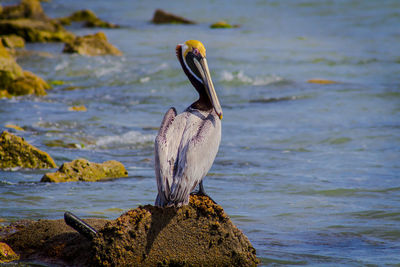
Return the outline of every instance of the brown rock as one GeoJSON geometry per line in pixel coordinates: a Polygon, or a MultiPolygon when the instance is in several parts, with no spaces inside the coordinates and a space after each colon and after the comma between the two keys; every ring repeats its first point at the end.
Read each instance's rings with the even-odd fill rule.
{"type": "Polygon", "coordinates": [[[0,263],[4,263],[17,260],[19,259],[19,257],[6,243],[0,242],[0,263]]]}
{"type": "Polygon", "coordinates": [[[0,136],[0,169],[5,168],[21,167],[24,168],[38,168],[42,169],[49,168],[55,168],[56,164],[49,154],[40,150],[26,142],[23,138],[14,135],[4,130],[0,136]]]}
{"type": "Polygon", "coordinates": [[[41,182],[60,182],[83,181],[92,181],[90,182],[115,178],[127,177],[128,174],[123,164],[115,160],[107,161],[101,164],[97,163],[92,163],[85,159],[78,159],[69,163],[65,163],[54,173],[47,173],[42,177],[41,182]]]}
{"type": "Polygon", "coordinates": [[[12,34],[13,35],[8,35],[0,36],[0,39],[4,47],[11,48],[11,49],[16,48],[21,48],[25,46],[25,42],[23,38],[19,36],[12,34]]]}
{"type": "Polygon", "coordinates": [[[112,55],[121,56],[122,52],[108,42],[107,38],[103,32],[99,32],[92,35],[88,35],[80,37],[76,37],[73,41],[66,43],[64,47],[63,52],[68,53],[77,53],[83,55],[93,56],[106,55],[112,55]]]}
{"type": "MultiPolygon", "coordinates": [[[[3,241],[10,245],[16,252],[20,254],[20,259],[28,261],[33,260],[36,262],[45,264],[44,266],[50,265],[65,266],[85,266],[87,261],[91,256],[91,242],[84,238],[74,230],[65,224],[64,220],[41,220],[37,221],[33,221],[26,225],[23,225],[15,232],[6,236],[3,241]]],[[[95,228],[100,229],[107,221],[103,219],[87,219],[85,221],[95,228]]]]}
{"type": "Polygon", "coordinates": [[[45,263],[73,266],[255,266],[260,262],[256,257],[255,250],[245,235],[234,225],[221,207],[204,196],[191,196],[189,205],[178,208],[159,208],[149,205],[141,206],[122,215],[118,219],[111,221],[95,219],[87,219],[86,222],[97,230],[98,234],[91,243],[66,225],[62,220],[40,220],[24,226],[17,232],[7,236],[3,240],[21,255],[21,260],[33,260],[45,263]]]}
{"type": "Polygon", "coordinates": [[[71,14],[70,16],[63,18],[58,19],[59,22],[63,25],[70,25],[72,21],[73,22],[85,22],[84,26],[89,27],[113,28],[119,28],[119,25],[113,24],[102,20],[98,18],[94,12],[90,10],[80,10],[71,14]]]}
{"type": "Polygon", "coordinates": [[[124,214],[116,220],[108,223],[100,230],[98,235],[93,242],[94,256],[92,265],[97,266],[256,266],[258,262],[255,250],[247,238],[232,222],[221,207],[205,196],[191,196],[189,205],[177,209],[173,207],[169,208],[160,208],[149,205],[139,207],[124,214]]]}
{"type": "Polygon", "coordinates": [[[177,15],[167,12],[161,9],[157,9],[154,14],[153,17],[152,22],[156,24],[167,24],[171,23],[182,24],[195,24],[197,23],[193,21],[177,15]]]}

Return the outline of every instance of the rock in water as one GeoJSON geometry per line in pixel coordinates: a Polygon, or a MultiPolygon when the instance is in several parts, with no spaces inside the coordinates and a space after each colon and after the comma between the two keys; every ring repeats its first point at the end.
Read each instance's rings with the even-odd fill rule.
{"type": "Polygon", "coordinates": [[[98,235],[93,241],[93,266],[256,266],[259,262],[256,256],[256,252],[248,239],[232,222],[221,207],[205,196],[191,196],[189,205],[177,209],[173,207],[169,208],[159,208],[151,205],[141,206],[124,214],[116,220],[108,223],[100,230],[98,235]]]}
{"type": "Polygon", "coordinates": [[[32,73],[28,71],[24,71],[17,63],[13,57],[8,53],[7,49],[3,45],[0,41],[0,97],[7,97],[30,94],[42,95],[46,95],[46,90],[51,88],[44,80],[32,73]]]}
{"type": "Polygon", "coordinates": [[[40,150],[26,142],[23,138],[14,135],[4,130],[0,136],[0,168],[11,168],[15,167],[30,168],[55,168],[56,164],[49,154],[40,150]]]}
{"type": "Polygon", "coordinates": [[[102,20],[98,18],[94,12],[90,10],[80,10],[71,14],[70,16],[58,19],[59,22],[63,25],[71,25],[71,22],[85,22],[84,26],[89,27],[113,28],[119,28],[119,25],[113,24],[102,20]]]}
{"type": "Polygon", "coordinates": [[[64,47],[63,52],[68,53],[77,53],[83,55],[93,56],[106,55],[112,55],[121,56],[122,52],[118,50],[118,49],[108,42],[107,38],[103,32],[99,32],[92,35],[88,35],[80,37],[76,37],[73,41],[66,43],[64,47]]]}
{"type": "Polygon", "coordinates": [[[160,9],[157,9],[154,14],[153,17],[152,22],[156,24],[166,24],[170,23],[183,24],[195,24],[195,22],[185,18],[165,11],[160,9]]]}
{"type": "Polygon", "coordinates": [[[0,32],[7,35],[14,34],[23,38],[28,42],[38,42],[65,41],[72,40],[75,36],[70,32],[66,31],[62,25],[58,21],[48,18],[44,12],[38,0],[22,0],[19,5],[5,6],[0,14],[0,32]]]}
{"type": "Polygon", "coordinates": [[[60,182],[83,181],[96,181],[123,177],[127,177],[128,174],[123,164],[115,160],[107,161],[101,164],[97,163],[92,163],[85,159],[78,159],[69,163],[65,163],[54,173],[47,173],[42,177],[41,182],[60,182]]]}

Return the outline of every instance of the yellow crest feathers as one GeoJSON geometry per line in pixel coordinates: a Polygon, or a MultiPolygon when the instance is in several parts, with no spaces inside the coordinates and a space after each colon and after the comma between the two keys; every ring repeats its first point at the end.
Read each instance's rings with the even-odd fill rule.
{"type": "Polygon", "coordinates": [[[188,48],[185,52],[185,57],[187,53],[193,50],[193,48],[194,48],[198,49],[202,56],[205,57],[206,57],[206,50],[204,46],[200,41],[196,40],[189,40],[184,43],[188,46],[188,48]]]}

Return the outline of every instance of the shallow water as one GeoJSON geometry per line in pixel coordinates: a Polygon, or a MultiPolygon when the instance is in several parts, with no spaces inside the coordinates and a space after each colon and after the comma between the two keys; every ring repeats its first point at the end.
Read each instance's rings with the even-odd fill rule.
{"type": "MultiPolygon", "coordinates": [[[[125,53],[123,57],[89,57],[61,54],[63,44],[28,44],[26,49],[38,52],[18,59],[20,65],[48,80],[63,80],[65,84],[55,86],[46,97],[22,97],[0,100],[0,127],[10,124],[22,125],[27,131],[16,133],[53,156],[58,164],[81,157],[97,163],[115,158],[128,168],[129,178],[97,183],[44,184],[38,182],[46,170],[22,170],[0,171],[0,217],[7,222],[25,218],[61,218],[64,211],[69,210],[83,217],[116,218],[123,212],[142,204],[153,203],[156,193],[153,165],[153,141],[164,113],[171,105],[181,111],[196,99],[196,94],[181,70],[174,51],[176,44],[189,39],[200,39],[206,46],[209,66],[224,112],[222,142],[215,162],[205,181],[206,190],[226,211],[238,227],[249,237],[264,265],[362,266],[367,265],[395,265],[400,263],[400,45],[399,40],[400,4],[397,0],[379,1],[210,1],[167,1],[117,1],[54,1],[42,4],[49,17],[58,17],[67,15],[78,9],[90,8],[103,19],[126,26],[120,29],[104,30],[111,43],[125,53]],[[156,8],[162,8],[198,21],[198,25],[153,25],[148,22],[156,8]],[[210,24],[221,19],[242,26],[236,29],[220,30],[209,29],[210,24]],[[77,144],[77,149],[47,146],[54,140],[77,144]],[[336,84],[313,84],[306,81],[316,78],[334,80],[336,84]],[[85,104],[88,112],[70,112],[68,107],[85,104]]],[[[80,35],[98,31],[73,25],[69,29],[80,35]]]]}

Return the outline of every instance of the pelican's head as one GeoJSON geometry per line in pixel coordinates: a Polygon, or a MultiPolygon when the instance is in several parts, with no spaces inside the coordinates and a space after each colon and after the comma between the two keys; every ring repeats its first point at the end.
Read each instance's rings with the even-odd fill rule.
{"type": "Polygon", "coordinates": [[[205,91],[215,111],[221,120],[223,116],[221,106],[212,82],[206,58],[206,49],[200,41],[194,40],[189,40],[182,44],[177,45],[176,50],[177,56],[185,73],[188,77],[191,82],[194,86],[199,92],[201,94],[203,89],[205,91]]]}

